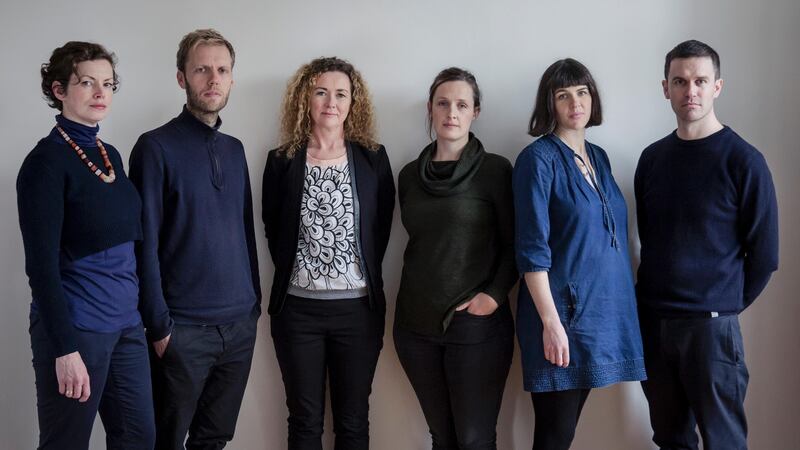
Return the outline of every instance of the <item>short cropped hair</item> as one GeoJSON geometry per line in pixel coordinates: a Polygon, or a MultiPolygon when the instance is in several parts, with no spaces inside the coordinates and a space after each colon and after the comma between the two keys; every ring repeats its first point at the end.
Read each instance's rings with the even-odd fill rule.
{"type": "Polygon", "coordinates": [[[69,87],[69,82],[72,75],[80,76],[77,72],[77,66],[80,62],[99,60],[105,60],[109,62],[112,68],[113,76],[113,91],[117,90],[119,83],[118,75],[115,69],[116,63],[116,56],[107,50],[100,44],[80,41],[69,41],[61,47],[55,48],[48,62],[42,64],[40,71],[42,79],[41,87],[43,95],[49,106],[60,111],[63,109],[63,103],[55,95],[52,88],[53,83],[58,81],[66,92],[69,87]]]}
{"type": "MultiPolygon", "coordinates": [[[[454,81],[463,81],[469,84],[473,93],[473,102],[475,111],[479,111],[481,103],[481,92],[475,77],[472,73],[464,69],[456,67],[451,67],[443,70],[436,76],[429,89],[429,97],[428,102],[432,103],[436,91],[438,87],[447,82],[454,81]]],[[[427,129],[429,136],[432,140],[432,117],[429,109],[428,114],[427,129]]]]}
{"type": "Polygon", "coordinates": [[[602,109],[600,97],[596,84],[590,72],[583,64],[572,58],[567,58],[555,62],[545,70],[540,81],[533,112],[529,124],[528,134],[535,137],[540,136],[554,132],[557,127],[555,108],[555,90],[575,86],[586,85],[592,98],[592,104],[590,117],[586,127],[602,124],[602,109]]]}
{"type": "Polygon", "coordinates": [[[720,79],[720,59],[718,53],[710,46],[698,40],[688,40],[679,44],[666,54],[664,70],[664,79],[668,81],[670,65],[673,59],[678,59],[696,57],[709,57],[712,61],[715,73],[715,79],[720,79]]]}
{"type": "Polygon", "coordinates": [[[231,69],[235,62],[235,52],[232,44],[217,31],[213,29],[198,29],[185,35],[180,42],[176,58],[177,68],[180,72],[185,72],[185,68],[190,52],[198,45],[224,45],[229,51],[231,58],[231,69]]]}

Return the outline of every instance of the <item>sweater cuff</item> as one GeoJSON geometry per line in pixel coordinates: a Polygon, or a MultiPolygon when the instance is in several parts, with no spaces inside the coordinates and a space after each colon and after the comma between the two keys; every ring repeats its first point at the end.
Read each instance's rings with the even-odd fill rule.
{"type": "Polygon", "coordinates": [[[146,335],[148,342],[155,342],[165,338],[172,333],[174,322],[168,315],[165,323],[161,324],[157,326],[151,326],[146,329],[146,335]]]}
{"type": "Polygon", "coordinates": [[[508,302],[508,290],[495,286],[487,286],[482,292],[492,297],[496,301],[498,305],[501,305],[508,302]]]}

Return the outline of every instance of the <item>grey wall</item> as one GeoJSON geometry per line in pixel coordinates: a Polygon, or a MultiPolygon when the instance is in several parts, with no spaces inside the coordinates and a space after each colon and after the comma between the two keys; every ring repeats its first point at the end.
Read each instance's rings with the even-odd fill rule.
{"type": "MultiPolygon", "coordinates": [[[[751,380],[747,401],[752,449],[800,449],[800,432],[794,422],[800,414],[798,305],[796,292],[800,291],[800,249],[798,203],[800,158],[791,128],[798,124],[798,56],[800,5],[794,0],[758,2],[735,0],[612,1],[578,0],[572,2],[520,1],[404,2],[376,0],[370,2],[186,1],[154,2],[58,1],[1,2],[0,53],[4,62],[0,79],[0,124],[5,164],[0,165],[0,293],[0,363],[3,385],[0,391],[0,448],[33,448],[37,434],[33,376],[27,330],[27,314],[30,294],[23,268],[23,251],[17,222],[14,180],[23,157],[52,126],[54,112],[40,99],[38,68],[54,48],[68,40],[98,40],[119,55],[122,89],[115,97],[113,112],[102,124],[101,136],[127,156],[138,135],[178,114],[184,95],[175,82],[174,56],[180,37],[194,28],[214,26],[234,43],[238,55],[231,101],[223,114],[225,131],[244,140],[259,217],[261,176],[267,150],[276,145],[278,110],[285,82],[300,64],[323,54],[348,58],[363,72],[373,92],[381,138],[388,150],[396,174],[426,143],[424,106],[428,84],[441,67],[459,65],[474,71],[485,94],[483,112],[473,128],[489,150],[513,158],[531,140],[525,133],[538,79],[553,60],[571,55],[594,71],[606,109],[606,124],[590,130],[588,138],[604,147],[611,157],[616,177],[631,205],[633,169],[643,147],[671,131],[676,125],[667,101],[661,95],[663,55],[678,42],[692,37],[706,41],[720,51],[725,86],[717,105],[718,116],[763,152],[773,172],[781,211],[781,268],[757,303],[741,316],[751,380]]],[[[394,353],[389,325],[373,389],[371,416],[373,449],[422,449],[429,446],[425,421],[394,353]]],[[[269,320],[262,319],[256,357],[232,449],[283,449],[286,439],[284,394],[269,334],[269,320]]],[[[649,449],[647,407],[638,385],[631,384],[593,391],[586,406],[574,445],[576,449],[649,449]]],[[[528,394],[521,390],[519,357],[516,353],[498,426],[500,449],[528,449],[532,438],[532,410],[528,394]]],[[[388,298],[395,298],[406,236],[398,216],[384,267],[388,298]]],[[[262,282],[267,293],[272,273],[263,237],[259,237],[262,282]]],[[[91,448],[103,448],[103,431],[98,421],[91,448]]],[[[390,300],[388,324],[394,314],[390,300]]]]}

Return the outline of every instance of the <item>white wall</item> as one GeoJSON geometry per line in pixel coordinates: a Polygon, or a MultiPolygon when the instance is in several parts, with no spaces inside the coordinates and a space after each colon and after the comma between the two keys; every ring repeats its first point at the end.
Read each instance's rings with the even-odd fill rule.
{"type": "MultiPolygon", "coordinates": [[[[747,401],[752,449],[800,449],[800,388],[797,374],[800,364],[797,293],[800,289],[800,249],[798,205],[800,158],[792,130],[798,124],[798,55],[800,7],[796,0],[757,2],[738,0],[607,1],[577,0],[572,2],[472,1],[452,2],[375,0],[370,2],[274,1],[185,2],[37,1],[17,2],[3,0],[0,9],[0,53],[3,63],[0,87],[0,127],[6,164],[0,165],[0,278],[2,297],[0,304],[0,447],[10,449],[33,448],[37,434],[34,388],[26,321],[30,294],[23,268],[23,252],[16,214],[15,177],[21,162],[36,141],[50,130],[55,112],[40,99],[38,69],[53,49],[68,40],[96,40],[117,53],[122,82],[111,116],[103,122],[101,136],[122,151],[125,160],[138,135],[178,114],[184,95],[175,82],[174,57],[180,37],[194,28],[214,26],[233,42],[238,54],[232,98],[223,115],[223,130],[244,140],[256,202],[257,230],[260,226],[260,186],[267,149],[276,146],[278,110],[285,82],[300,64],[323,54],[348,58],[366,76],[373,93],[381,136],[396,173],[426,145],[424,104],[429,83],[440,69],[454,64],[473,70],[485,94],[482,115],[473,128],[489,150],[513,159],[531,139],[525,133],[540,75],[553,60],[571,55],[593,70],[606,108],[606,124],[589,132],[589,137],[609,152],[617,179],[632,206],[632,174],[641,149],[674,129],[674,118],[660,91],[664,53],[688,37],[704,40],[720,51],[725,88],[717,104],[717,115],[763,152],[773,172],[781,211],[781,268],[763,295],[742,317],[751,382],[747,401]]],[[[382,450],[429,449],[427,429],[415,397],[395,356],[389,325],[373,388],[371,415],[373,448],[382,450]]],[[[254,364],[232,449],[284,449],[286,437],[284,395],[266,318],[262,319],[254,364]]],[[[579,426],[574,449],[641,449],[650,447],[646,404],[637,383],[592,392],[579,426]]],[[[529,395],[522,391],[518,351],[507,386],[498,429],[500,449],[530,449],[533,422],[529,395]]],[[[397,217],[384,268],[391,325],[406,235],[397,217]]],[[[264,238],[259,236],[262,283],[267,294],[272,275],[264,238]]],[[[103,447],[103,433],[98,421],[92,448],[103,447]]]]}

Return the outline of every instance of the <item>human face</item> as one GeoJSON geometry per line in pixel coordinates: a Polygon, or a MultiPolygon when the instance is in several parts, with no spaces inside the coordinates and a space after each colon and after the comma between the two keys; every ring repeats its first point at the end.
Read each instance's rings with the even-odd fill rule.
{"type": "Polygon", "coordinates": [[[718,97],[721,91],[723,83],[723,79],[716,79],[712,59],[708,57],[674,58],[670,64],[668,79],[662,82],[665,98],[670,99],[671,106],[677,117],[679,122],[686,124],[701,121],[707,118],[713,118],[713,100],[718,97]]]}
{"type": "Polygon", "coordinates": [[[436,134],[437,141],[449,141],[453,142],[462,141],[467,142],[472,121],[478,117],[479,111],[474,105],[474,93],[470,84],[465,81],[458,80],[445,82],[438,86],[434,93],[432,102],[427,103],[433,127],[436,134]]]}
{"type": "Polygon", "coordinates": [[[187,106],[190,111],[205,115],[215,115],[226,106],[231,88],[233,84],[232,71],[232,59],[229,51],[224,45],[206,44],[199,44],[190,51],[183,71],[178,71],[177,76],[179,85],[187,91],[187,106]]]}
{"type": "Polygon", "coordinates": [[[309,108],[313,128],[328,129],[344,129],[344,124],[349,112],[352,102],[352,87],[348,74],[337,71],[323,73],[317,76],[309,101],[309,108]]]}
{"type": "Polygon", "coordinates": [[[110,110],[113,98],[114,84],[114,73],[111,64],[105,58],[77,63],[75,73],[71,75],[67,86],[63,86],[57,81],[53,83],[52,87],[54,94],[62,103],[62,115],[68,119],[92,127],[105,118],[110,110]]]}
{"type": "Polygon", "coordinates": [[[590,120],[592,108],[592,98],[589,89],[586,85],[578,85],[558,89],[554,92],[553,97],[557,125],[557,129],[564,130],[581,130],[585,129],[588,122],[590,120]]]}

